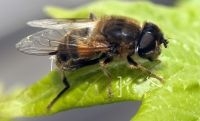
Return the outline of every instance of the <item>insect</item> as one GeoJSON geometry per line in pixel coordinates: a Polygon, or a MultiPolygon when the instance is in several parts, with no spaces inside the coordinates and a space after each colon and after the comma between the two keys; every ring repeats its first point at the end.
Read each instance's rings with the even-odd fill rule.
{"type": "MultiPolygon", "coordinates": [[[[149,22],[145,22],[142,26],[135,20],[131,18],[119,16],[105,16],[98,19],[93,15],[95,14],[90,14],[90,18],[83,18],[61,19],[52,19],[36,20],[28,22],[29,25],[35,27],[45,28],[44,30],[40,31],[29,36],[23,39],[18,43],[16,44],[16,48],[20,51],[27,54],[44,56],[47,55],[56,55],[56,64],[62,72],[67,71],[78,69],[90,65],[99,64],[103,67],[107,64],[113,61],[114,58],[126,59],[130,67],[140,69],[158,80],[162,81],[162,78],[153,73],[135,61],[132,56],[138,54],[142,58],[150,60],[148,61],[153,61],[157,59],[161,52],[161,45],[167,48],[168,43],[159,27],[153,23],[149,22]]],[[[52,100],[48,106],[50,109],[52,106],[59,98],[70,86],[66,77],[67,76],[63,76],[63,81],[65,88],[52,100]]]]}

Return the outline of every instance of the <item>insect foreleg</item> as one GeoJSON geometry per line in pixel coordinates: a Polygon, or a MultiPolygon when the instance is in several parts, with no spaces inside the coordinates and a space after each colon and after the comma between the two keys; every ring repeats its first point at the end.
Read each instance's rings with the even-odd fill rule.
{"type": "Polygon", "coordinates": [[[127,60],[129,64],[129,65],[131,68],[135,68],[140,70],[146,73],[150,76],[157,79],[161,82],[163,83],[164,82],[162,78],[151,72],[151,71],[139,64],[130,57],[132,56],[127,56],[127,60]]]}

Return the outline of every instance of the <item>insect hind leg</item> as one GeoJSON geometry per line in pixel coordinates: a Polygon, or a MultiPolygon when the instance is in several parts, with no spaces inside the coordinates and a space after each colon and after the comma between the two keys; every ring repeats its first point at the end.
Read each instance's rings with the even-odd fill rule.
{"type": "Polygon", "coordinates": [[[47,109],[50,110],[51,108],[62,95],[70,88],[70,86],[66,77],[64,73],[64,71],[62,71],[62,78],[63,84],[66,86],[55,96],[57,97],[53,97],[55,98],[48,104],[47,109]]]}

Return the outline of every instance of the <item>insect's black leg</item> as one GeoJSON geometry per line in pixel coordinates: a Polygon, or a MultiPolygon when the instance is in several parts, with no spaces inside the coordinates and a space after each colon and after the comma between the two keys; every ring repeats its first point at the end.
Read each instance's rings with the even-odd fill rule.
{"type": "Polygon", "coordinates": [[[49,111],[51,108],[56,102],[65,92],[66,91],[68,90],[70,86],[66,77],[63,71],[62,74],[62,80],[65,86],[56,96],[50,103],[47,108],[49,111]]]}
{"type": "Polygon", "coordinates": [[[136,62],[130,57],[132,56],[127,56],[127,60],[131,68],[136,68],[148,74],[152,77],[156,78],[157,79],[161,82],[163,83],[164,82],[162,78],[153,73],[149,70],[136,62]]]}

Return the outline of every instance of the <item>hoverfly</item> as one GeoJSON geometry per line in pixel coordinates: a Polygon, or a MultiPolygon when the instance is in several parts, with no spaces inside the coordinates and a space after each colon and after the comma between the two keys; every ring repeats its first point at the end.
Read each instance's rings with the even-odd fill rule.
{"type": "MultiPolygon", "coordinates": [[[[36,20],[28,22],[28,25],[35,27],[45,28],[44,30],[40,31],[29,36],[23,39],[18,43],[16,44],[16,48],[20,51],[27,54],[38,55],[56,55],[56,64],[60,70],[65,71],[73,70],[81,68],[89,65],[100,64],[102,67],[112,61],[116,57],[120,57],[120,59],[126,59],[130,67],[138,68],[146,72],[151,76],[158,79],[158,80],[162,81],[162,78],[161,78],[136,62],[132,57],[135,54],[139,55],[139,57],[152,61],[157,59],[161,52],[161,45],[163,44],[166,49],[168,43],[159,27],[153,23],[149,22],[145,22],[142,26],[135,20],[131,18],[120,16],[105,16],[98,19],[93,15],[95,14],[90,14],[89,18],[58,19],[52,19],[36,20]]],[[[48,106],[49,109],[58,99],[70,86],[67,80],[66,76],[63,76],[63,81],[65,88],[52,100],[48,106]]]]}

